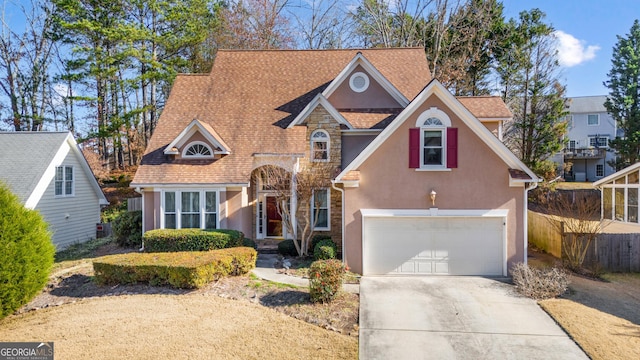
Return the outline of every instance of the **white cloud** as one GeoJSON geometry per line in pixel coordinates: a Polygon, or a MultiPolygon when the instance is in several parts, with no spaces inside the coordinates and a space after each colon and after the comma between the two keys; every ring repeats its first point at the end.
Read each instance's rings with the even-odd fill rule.
{"type": "Polygon", "coordinates": [[[557,46],[559,61],[560,65],[570,67],[577,65],[594,58],[600,47],[596,45],[589,45],[585,47],[585,41],[578,39],[571,35],[557,29],[554,33],[557,40],[557,46]]]}

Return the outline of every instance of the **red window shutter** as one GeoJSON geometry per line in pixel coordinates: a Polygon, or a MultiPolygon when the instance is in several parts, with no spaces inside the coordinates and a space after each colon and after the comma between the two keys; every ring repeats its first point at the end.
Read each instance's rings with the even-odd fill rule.
{"type": "Polygon", "coordinates": [[[409,168],[420,168],[420,128],[409,128],[409,168]]]}
{"type": "Polygon", "coordinates": [[[447,135],[447,151],[446,155],[447,159],[447,168],[458,168],[458,128],[447,128],[446,137],[447,135]]]}

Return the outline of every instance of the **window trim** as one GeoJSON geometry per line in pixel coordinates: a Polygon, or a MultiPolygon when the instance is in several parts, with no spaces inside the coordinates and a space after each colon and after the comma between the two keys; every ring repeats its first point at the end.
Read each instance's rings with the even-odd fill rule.
{"type": "MultiPolygon", "coordinates": [[[[326,200],[327,220],[327,226],[325,227],[314,226],[314,231],[331,231],[331,195],[330,188],[321,188],[323,189],[314,190],[314,194],[312,195],[311,202],[310,207],[311,205],[311,216],[315,217],[315,192],[319,190],[320,191],[326,191],[326,196],[327,202],[326,200]]],[[[325,210],[321,206],[318,210],[325,210]]]]}
{"type": "Polygon", "coordinates": [[[596,164],[595,172],[595,176],[598,177],[604,177],[604,164],[596,164]],[[600,171],[600,176],[599,173],[599,169],[600,171]]]}
{"type": "Polygon", "coordinates": [[[587,126],[599,126],[600,124],[600,118],[599,114],[587,114],[587,126]],[[595,116],[596,118],[596,123],[594,124],[590,124],[589,121],[589,116],[595,116]]]}
{"type": "Polygon", "coordinates": [[[175,214],[176,220],[176,229],[182,229],[182,192],[198,192],[200,204],[199,205],[200,229],[206,229],[206,214],[216,214],[216,229],[220,229],[220,220],[221,222],[220,210],[221,206],[220,201],[220,195],[221,189],[189,188],[182,188],[180,189],[162,189],[160,197],[161,198],[160,211],[160,229],[165,229],[165,215],[167,214],[165,211],[166,207],[165,200],[166,202],[165,193],[170,192],[175,192],[174,202],[175,200],[175,212],[171,212],[170,214],[175,214]],[[206,212],[206,193],[215,191],[216,197],[215,212],[206,212]]]}
{"type": "Polygon", "coordinates": [[[182,152],[182,158],[193,159],[209,159],[214,157],[214,152],[210,145],[202,141],[192,141],[185,146],[182,152]],[[196,155],[188,155],[187,153],[189,149],[197,145],[201,145],[204,147],[209,150],[210,155],[194,154],[196,155]]]}
{"type": "Polygon", "coordinates": [[[450,170],[447,166],[447,129],[451,127],[451,120],[445,112],[435,107],[431,107],[431,108],[421,113],[416,120],[416,127],[420,129],[419,160],[419,167],[415,170],[426,171],[437,171],[450,170]],[[441,155],[441,165],[424,165],[424,139],[425,131],[440,131],[442,152],[441,155]],[[431,119],[436,119],[441,123],[437,125],[432,124],[426,125],[424,124],[431,119]]]}
{"type": "Polygon", "coordinates": [[[54,197],[58,198],[69,197],[75,197],[75,173],[74,166],[70,165],[61,165],[55,167],[54,180],[54,197]],[[61,193],[57,195],[56,188],[56,184],[61,181],[61,193]],[[58,171],[61,167],[62,171],[62,179],[60,180],[57,179],[58,171]],[[70,182],[71,186],[71,190],[68,194],[66,190],[67,188],[67,182],[70,182]],[[71,171],[71,180],[66,179],[69,168],[71,171]]]}
{"type": "Polygon", "coordinates": [[[588,137],[589,141],[589,145],[590,147],[599,148],[609,148],[609,139],[610,139],[609,135],[604,135],[602,136],[590,136],[588,137]],[[598,145],[600,139],[605,139],[605,145],[598,145]],[[592,145],[592,140],[596,143],[592,145]]]}
{"type": "Polygon", "coordinates": [[[331,153],[330,154],[331,138],[329,134],[326,130],[322,129],[316,129],[311,133],[310,138],[310,157],[312,162],[329,162],[331,153]],[[315,152],[314,143],[325,143],[326,147],[325,151],[326,153],[326,159],[315,159],[315,152]],[[314,139],[315,135],[320,133],[326,135],[319,140],[314,139]]]}

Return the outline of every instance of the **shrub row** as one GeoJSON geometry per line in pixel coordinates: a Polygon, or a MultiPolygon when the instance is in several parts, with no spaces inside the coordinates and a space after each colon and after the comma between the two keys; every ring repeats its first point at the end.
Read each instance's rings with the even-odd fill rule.
{"type": "MultiPolygon", "coordinates": [[[[337,254],[337,247],[329,235],[315,235],[312,239],[310,247],[316,260],[331,259],[336,258],[337,254]],[[318,244],[322,244],[319,249],[318,244]],[[329,249],[325,247],[331,247],[329,249]]],[[[293,240],[287,239],[288,240],[283,240],[278,243],[278,251],[281,255],[288,256],[298,256],[298,253],[295,247],[293,240]]]]}
{"type": "Polygon", "coordinates": [[[537,269],[529,266],[523,263],[517,263],[512,269],[512,278],[517,290],[522,294],[528,297],[539,300],[557,297],[566,291],[569,283],[568,275],[566,271],[560,268],[555,267],[543,269],[537,269]]]}
{"type": "Polygon", "coordinates": [[[244,239],[244,235],[241,231],[221,229],[213,230],[188,229],[158,229],[145,232],[143,237],[144,241],[144,252],[168,252],[191,251],[204,251],[243,246],[244,239]]]}
{"type": "Polygon", "coordinates": [[[289,239],[285,240],[283,240],[278,243],[278,251],[281,255],[288,256],[298,256],[298,252],[297,251],[293,240],[289,239]]]}
{"type": "Polygon", "coordinates": [[[117,284],[148,283],[155,286],[168,285],[178,288],[199,288],[212,281],[224,276],[245,274],[255,267],[257,255],[255,249],[244,247],[237,248],[199,252],[145,253],[133,253],[105,256],[94,260],[93,265],[96,281],[100,284],[117,284]]]}
{"type": "Polygon", "coordinates": [[[309,269],[310,295],[312,302],[318,302],[327,303],[334,299],[342,286],[345,269],[343,263],[338,260],[332,259],[330,260],[319,260],[312,263],[309,269]]]}

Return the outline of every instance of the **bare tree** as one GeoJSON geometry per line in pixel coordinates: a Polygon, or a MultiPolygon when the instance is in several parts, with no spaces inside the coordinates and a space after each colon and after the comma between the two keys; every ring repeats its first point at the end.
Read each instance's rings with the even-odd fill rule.
{"type": "Polygon", "coordinates": [[[315,192],[330,187],[335,168],[323,163],[315,163],[292,173],[281,167],[273,165],[262,166],[257,173],[273,193],[277,202],[277,210],[288,233],[292,235],[297,252],[301,256],[308,256],[308,248],[314,233],[314,229],[319,217],[319,212],[313,212],[312,207],[317,210],[320,205],[318,197],[314,197],[315,192]]]}
{"type": "Polygon", "coordinates": [[[599,199],[595,197],[573,192],[546,191],[539,194],[539,201],[549,215],[547,218],[562,236],[562,250],[566,264],[572,271],[579,271],[582,267],[588,250],[591,244],[595,239],[611,221],[600,219],[601,208],[599,199]]]}
{"type": "Polygon", "coordinates": [[[347,11],[345,11],[346,3],[342,0],[314,0],[303,2],[299,8],[295,8],[289,11],[291,15],[296,21],[296,29],[298,33],[299,43],[300,47],[308,49],[330,49],[343,48],[349,46],[349,39],[353,31],[353,23],[347,11]]]}

